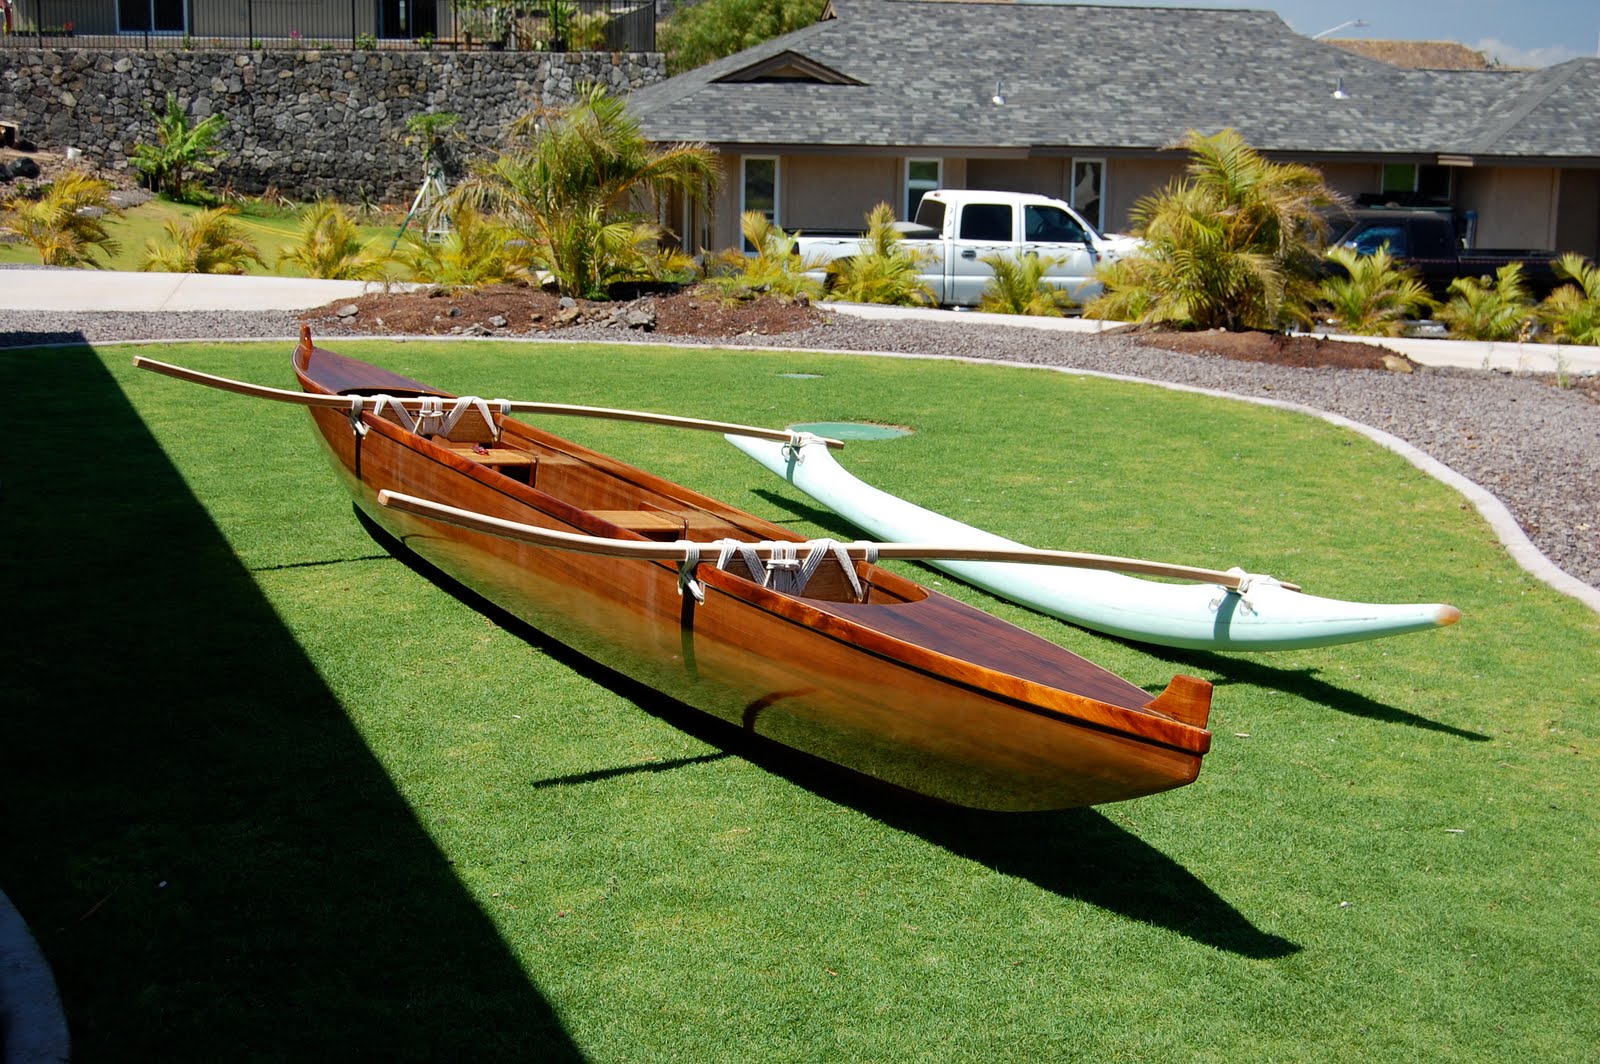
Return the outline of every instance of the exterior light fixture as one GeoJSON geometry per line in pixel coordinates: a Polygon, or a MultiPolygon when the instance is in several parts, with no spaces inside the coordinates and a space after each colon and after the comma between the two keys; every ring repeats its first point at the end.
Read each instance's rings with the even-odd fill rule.
{"type": "Polygon", "coordinates": [[[997,106],[1004,105],[1006,101],[1001,89],[1001,81],[997,78],[994,94],[992,98],[992,103],[997,106]]]}
{"type": "Polygon", "coordinates": [[[1331,96],[1337,100],[1344,100],[1352,98],[1352,94],[1346,91],[1342,76],[1337,79],[1336,87],[1331,96]]]}

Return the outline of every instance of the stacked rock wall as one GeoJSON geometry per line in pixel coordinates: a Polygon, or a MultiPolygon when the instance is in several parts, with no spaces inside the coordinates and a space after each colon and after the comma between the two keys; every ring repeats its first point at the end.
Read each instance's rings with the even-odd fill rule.
{"type": "Polygon", "coordinates": [[[17,124],[24,137],[51,151],[75,146],[98,167],[125,168],[135,144],[154,139],[149,107],[161,108],[171,92],[196,120],[217,112],[229,119],[218,145],[228,152],[213,180],[253,194],[274,186],[294,199],[327,196],[343,200],[406,200],[421,183],[419,148],[406,143],[406,120],[427,112],[453,112],[462,117],[456,128],[466,139],[464,154],[491,149],[509,121],[542,105],[570,102],[578,85],[597,81],[620,95],[665,77],[661,54],[403,51],[129,51],[0,49],[0,119],[17,124]]]}

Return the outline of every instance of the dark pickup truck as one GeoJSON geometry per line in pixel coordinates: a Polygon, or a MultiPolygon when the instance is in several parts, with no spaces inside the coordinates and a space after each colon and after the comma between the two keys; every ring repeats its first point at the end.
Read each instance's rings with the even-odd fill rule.
{"type": "Polygon", "coordinates": [[[1482,249],[1465,247],[1453,215],[1427,210],[1358,209],[1330,217],[1328,247],[1348,246],[1363,254],[1372,254],[1386,245],[1392,258],[1414,270],[1435,298],[1447,299],[1450,282],[1459,277],[1492,277],[1498,269],[1511,262],[1522,263],[1525,283],[1536,299],[1545,296],[1561,281],[1553,267],[1557,252],[1534,249],[1482,249]]]}

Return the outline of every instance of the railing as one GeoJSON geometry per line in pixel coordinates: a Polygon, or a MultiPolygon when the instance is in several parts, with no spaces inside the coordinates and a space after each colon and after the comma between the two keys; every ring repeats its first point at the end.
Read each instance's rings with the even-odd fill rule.
{"type": "Polygon", "coordinates": [[[68,47],[82,49],[295,49],[368,50],[494,49],[564,52],[655,52],[656,18],[654,0],[11,0],[0,48],[68,47]]]}

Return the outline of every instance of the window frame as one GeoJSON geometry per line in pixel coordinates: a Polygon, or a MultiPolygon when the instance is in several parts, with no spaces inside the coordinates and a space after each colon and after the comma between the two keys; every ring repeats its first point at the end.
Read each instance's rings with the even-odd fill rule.
{"type": "Polygon", "coordinates": [[[1071,170],[1068,191],[1068,203],[1083,221],[1087,223],[1097,233],[1105,233],[1104,218],[1108,167],[1105,157],[1073,157],[1070,161],[1071,170]],[[1097,167],[1099,176],[1096,192],[1096,206],[1093,218],[1086,213],[1078,201],[1078,169],[1079,165],[1093,165],[1097,167]]]}
{"type": "Polygon", "coordinates": [[[935,191],[943,187],[943,158],[907,157],[902,168],[902,188],[904,196],[903,202],[907,211],[902,220],[910,221],[915,218],[918,206],[923,195],[930,191],[935,191]],[[931,187],[914,186],[911,171],[914,165],[931,163],[936,170],[931,187]],[[910,203],[913,190],[917,191],[917,204],[910,203]]]}
{"type": "Polygon", "coordinates": [[[750,163],[755,162],[771,163],[772,192],[771,196],[772,202],[770,214],[764,209],[760,209],[763,214],[767,214],[770,222],[775,226],[779,226],[781,204],[780,185],[781,161],[778,155],[745,155],[740,159],[739,206],[738,217],[740,231],[735,235],[745,252],[752,253],[756,250],[742,235],[742,216],[750,210],[755,209],[748,206],[748,198],[750,174],[750,163]]]}

